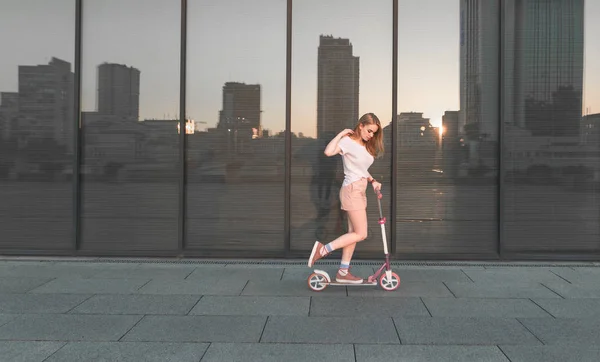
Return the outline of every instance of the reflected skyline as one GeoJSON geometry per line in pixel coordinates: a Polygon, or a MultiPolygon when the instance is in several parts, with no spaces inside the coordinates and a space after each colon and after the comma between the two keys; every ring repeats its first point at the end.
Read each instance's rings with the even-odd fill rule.
{"type": "MultiPolygon", "coordinates": [[[[593,127],[593,123],[586,122],[575,113],[582,106],[583,48],[583,9],[564,15],[564,22],[574,17],[582,29],[571,27],[577,30],[555,46],[561,49],[577,49],[566,56],[575,60],[574,66],[557,64],[544,68],[545,73],[566,74],[565,81],[560,80],[549,85],[541,85],[544,76],[537,75],[517,82],[511,81],[521,73],[528,74],[527,69],[541,68],[553,51],[537,52],[535,64],[521,64],[520,58],[531,59],[523,54],[534,46],[522,40],[518,43],[512,39],[527,39],[525,35],[543,25],[527,14],[525,8],[516,8],[508,2],[509,20],[517,25],[508,24],[506,37],[511,46],[507,48],[507,85],[503,91],[508,95],[507,108],[510,125],[531,132],[530,136],[573,136],[575,145],[589,138],[589,132],[583,129],[593,127]],[[545,89],[540,98],[530,100],[532,90],[545,89]],[[569,133],[556,133],[560,127],[568,127],[569,133]],[[547,99],[551,93],[555,103],[547,106],[547,99]],[[572,104],[565,108],[570,99],[577,101],[572,104]],[[544,124],[548,119],[553,122],[549,127],[544,124]],[[570,46],[577,41],[578,47],[570,46]],[[574,79],[573,85],[567,82],[574,79]]],[[[497,66],[497,50],[488,44],[498,39],[499,25],[490,19],[498,19],[499,7],[489,2],[479,13],[467,13],[470,9],[466,4],[476,4],[478,0],[461,0],[464,8],[460,16],[461,42],[461,89],[467,89],[460,93],[461,103],[458,126],[451,136],[443,134],[447,127],[427,116],[423,110],[400,112],[398,116],[401,139],[411,132],[402,121],[402,114],[415,113],[420,115],[415,127],[432,128],[434,134],[441,133],[444,137],[435,142],[440,152],[446,149],[446,158],[463,158],[456,153],[461,147],[446,144],[455,144],[462,135],[462,148],[469,149],[468,160],[450,162],[468,162],[470,168],[489,162],[488,167],[495,168],[496,156],[492,150],[497,139],[498,108],[496,104],[499,84],[495,75],[488,71],[497,66]],[[479,134],[485,136],[488,144],[473,144],[479,134]],[[481,32],[484,45],[472,42],[481,32]],[[478,29],[477,18],[486,26],[478,29]],[[475,62],[474,53],[479,57],[475,62]]],[[[361,56],[353,53],[352,39],[319,34],[317,86],[317,128],[322,128],[330,137],[336,130],[354,126],[351,120],[358,117],[357,109],[363,98],[359,96],[359,74],[370,69],[359,69],[361,56]],[[349,48],[348,62],[338,61],[344,57],[339,50],[349,48]],[[327,50],[327,41],[331,43],[331,50],[327,50]],[[350,114],[342,114],[345,109],[350,114]],[[352,89],[348,94],[342,92],[352,89]]],[[[97,92],[94,111],[83,111],[84,121],[97,120],[96,115],[124,117],[156,124],[162,119],[139,119],[140,100],[145,94],[140,91],[141,73],[137,66],[104,62],[97,66],[97,92]]],[[[245,94],[234,95],[233,85],[246,86],[244,82],[232,81],[223,86],[222,101],[217,120],[200,121],[188,119],[195,134],[217,129],[233,129],[235,141],[233,145],[245,149],[241,140],[277,136],[281,133],[263,127],[261,98],[264,88],[258,83],[246,87],[256,87],[258,96],[253,116],[245,109],[240,113],[229,106],[234,96],[239,105],[245,94]],[[238,125],[245,122],[249,124],[238,137],[238,125]],[[231,93],[225,90],[232,87],[231,93]]],[[[62,121],[67,124],[57,125],[48,132],[55,132],[55,142],[63,145],[71,123],[67,114],[62,121]]],[[[5,114],[16,113],[10,106],[13,92],[3,92],[5,114]]],[[[40,68],[46,65],[29,66],[19,65],[19,76],[24,85],[31,83],[20,70],[40,68]]],[[[19,108],[18,118],[24,128],[27,120],[24,103],[19,108]]],[[[539,41],[551,36],[552,23],[545,32],[537,35],[539,41]]],[[[10,134],[11,128],[9,123],[1,129],[5,138],[10,134]]],[[[294,129],[304,126],[303,122],[294,119],[294,129]]],[[[38,133],[45,127],[49,129],[46,124],[35,126],[38,133]]],[[[294,136],[315,137],[300,131],[294,136]]],[[[169,123],[177,118],[161,118],[169,123]]],[[[54,58],[49,64],[64,61],[54,58]]],[[[67,92],[73,84],[67,82],[67,92]]],[[[266,147],[274,151],[280,147],[266,147]]],[[[174,131],[165,129],[168,135],[174,131]]],[[[459,172],[446,170],[455,175],[459,172]]],[[[66,102],[62,107],[71,107],[66,102]]],[[[506,132],[514,132],[512,127],[506,132]]],[[[64,62],[69,69],[71,64],[64,62]]],[[[172,148],[169,153],[176,154],[172,148]]],[[[443,114],[454,111],[450,109],[443,114]]]]}
{"type": "MultiPolygon", "coordinates": [[[[96,101],[92,103],[96,104],[96,108],[94,111],[103,114],[111,114],[116,115],[116,108],[121,107],[126,107],[121,113],[125,112],[135,118],[136,118],[140,111],[139,108],[140,98],[144,98],[144,93],[140,91],[140,70],[134,65],[128,66],[123,64],[108,63],[104,62],[98,66],[97,80],[98,80],[96,101]],[[112,98],[111,103],[117,100],[121,100],[119,104],[114,104],[108,105],[106,93],[106,89],[116,90],[110,93],[112,98]],[[128,86],[131,87],[128,92],[132,93],[132,97],[126,93],[115,91],[128,86]],[[124,69],[125,73],[120,76],[116,73],[122,68],[124,69]],[[131,80],[129,77],[124,77],[124,74],[128,74],[128,72],[133,72],[131,75],[131,80]],[[120,81],[124,84],[115,84],[120,81]]],[[[535,105],[532,106],[527,98],[527,100],[521,100],[513,105],[509,100],[510,111],[512,112],[515,108],[514,116],[510,113],[514,119],[510,123],[522,129],[526,128],[533,133],[534,136],[538,135],[536,132],[540,135],[546,135],[539,132],[544,132],[544,122],[546,118],[553,117],[558,112],[562,110],[564,111],[565,103],[557,103],[561,108],[557,110],[550,109],[553,107],[546,109],[540,109],[537,116],[532,115],[531,110],[535,105]],[[524,116],[522,108],[527,108],[525,112],[524,116]],[[520,104],[520,102],[525,101],[526,105],[520,104]],[[541,128],[539,131],[535,131],[536,127],[541,128]],[[537,121],[537,127],[533,124],[537,121]],[[536,116],[540,120],[535,120],[536,116]],[[528,117],[525,119],[525,115],[528,117]]],[[[478,72],[483,75],[486,75],[485,71],[479,70],[477,72],[471,71],[471,73],[475,74],[475,78],[466,73],[465,84],[469,85],[470,91],[466,93],[465,99],[467,100],[466,106],[460,106],[464,118],[465,112],[469,112],[469,108],[474,106],[469,105],[469,99],[472,99],[470,104],[474,104],[477,106],[488,106],[493,100],[497,98],[497,87],[498,85],[494,76],[488,79],[478,79],[482,76],[477,73],[478,72]],[[483,84],[494,91],[490,92],[491,98],[485,92],[478,90],[476,92],[472,91],[480,88],[482,83],[483,84]],[[481,98],[481,94],[485,94],[488,99],[487,101],[481,98]]],[[[489,112],[487,111],[480,113],[474,114],[468,118],[477,119],[482,118],[482,114],[485,114],[486,122],[481,123],[483,128],[479,131],[488,135],[490,140],[494,140],[498,137],[494,134],[497,130],[495,124],[498,122],[493,119],[498,113],[495,107],[491,107],[489,112]]],[[[512,95],[529,91],[527,94],[531,94],[532,87],[540,87],[537,83],[540,83],[538,79],[532,79],[528,80],[525,80],[514,86],[516,90],[506,88],[504,91],[509,95],[512,95]]],[[[582,96],[576,94],[581,94],[583,86],[581,78],[583,77],[583,64],[581,64],[581,68],[579,68],[579,73],[575,72],[575,78],[579,77],[579,81],[575,82],[574,96],[567,94],[565,97],[575,98],[580,100],[576,108],[582,107],[585,102],[581,101],[582,96]]],[[[216,121],[213,119],[208,119],[205,121],[197,121],[200,125],[196,124],[194,129],[202,130],[203,124],[205,130],[210,128],[216,128],[220,127],[219,124],[222,124],[222,117],[221,113],[225,111],[222,106],[216,121]]],[[[579,136],[583,137],[583,131],[579,128],[584,127],[583,122],[579,120],[580,117],[576,115],[571,115],[578,119],[569,122],[570,131],[569,136],[579,136]]],[[[569,92],[568,87],[572,86],[567,83],[560,83],[560,82],[549,88],[551,91],[546,90],[545,98],[547,99],[549,92],[558,92],[557,95],[553,95],[553,97],[560,97],[563,92],[569,92]]],[[[257,122],[256,127],[250,127],[255,129],[254,134],[254,138],[259,138],[265,135],[276,135],[279,133],[269,129],[264,129],[261,120],[257,122]],[[263,133],[263,128],[266,132],[263,133]]],[[[508,61],[509,66],[513,66],[512,61],[516,64],[518,63],[520,58],[525,57],[519,54],[523,53],[525,48],[526,50],[532,47],[526,44],[518,48],[514,45],[513,55],[514,59],[511,58],[509,62],[508,61]]],[[[442,132],[443,130],[441,123],[441,119],[438,121],[427,116],[425,111],[417,109],[413,109],[408,113],[422,113],[424,117],[428,120],[430,125],[438,129],[442,132]]],[[[576,64],[580,61],[582,62],[583,54],[583,48],[578,48],[573,54],[569,53],[569,59],[575,57],[577,58],[576,64]]],[[[509,79],[513,74],[515,75],[527,72],[515,64],[513,69],[508,69],[509,79]]],[[[489,39],[495,39],[498,35],[493,31],[493,27],[499,25],[489,21],[485,21],[486,26],[491,27],[489,39]]],[[[356,74],[357,80],[355,81],[356,93],[358,94],[358,75],[363,73],[358,71],[360,55],[356,55],[356,74]]],[[[562,112],[558,114],[560,116],[550,128],[555,129],[561,126],[561,122],[565,122],[562,112]]],[[[459,133],[462,134],[467,131],[463,130],[463,129],[468,122],[463,119],[459,120],[459,133]]],[[[495,4],[496,10],[493,10],[494,6],[490,7],[492,12],[486,16],[496,19],[498,14],[497,7],[495,4]]],[[[15,93],[3,90],[5,101],[6,102],[10,103],[10,95],[15,93]]],[[[540,53],[536,59],[541,64],[549,55],[540,53]]],[[[326,104],[330,107],[335,106],[333,101],[327,101],[326,99],[317,102],[317,104],[326,104]]],[[[311,133],[307,133],[300,131],[296,134],[302,137],[314,137],[311,133]]],[[[581,14],[577,18],[582,28],[583,28],[583,8],[580,9],[581,14]]],[[[351,39],[338,38],[332,35],[330,36],[333,39],[342,39],[348,42],[352,50],[353,43],[351,39]]],[[[559,46],[565,49],[570,49],[568,40],[558,45],[559,46]]],[[[582,29],[580,31],[571,37],[575,36],[578,39],[583,39],[582,29]]],[[[481,60],[484,66],[494,65],[494,62],[487,64],[491,61],[489,60],[481,60]]],[[[303,121],[294,121],[294,128],[300,128],[303,126],[296,126],[296,124],[304,125],[303,121]]],[[[10,128],[6,126],[2,129],[4,134],[8,134],[10,128]]],[[[326,84],[318,79],[317,91],[322,88],[321,83],[326,84]]],[[[333,92],[332,94],[341,92],[340,90],[348,88],[348,86],[344,86],[333,92]]],[[[521,38],[524,36],[517,34],[515,37],[514,33],[509,33],[508,35],[517,38],[521,38]]],[[[236,83],[245,84],[235,79],[233,82],[225,82],[225,84],[232,84],[236,83]]],[[[357,118],[358,113],[354,111],[353,114],[356,117],[350,116],[345,118],[350,119],[357,118]]],[[[342,84],[336,80],[330,83],[337,86],[342,84]]],[[[464,39],[465,30],[461,26],[461,35],[464,39]]],[[[539,68],[539,66],[530,64],[526,67],[533,68],[539,68]]],[[[260,105],[260,113],[264,112],[265,106],[260,105]]],[[[488,53],[493,56],[491,58],[493,61],[496,57],[493,52],[488,53]]],[[[543,38],[551,35],[547,34],[537,35],[543,38]]],[[[321,42],[323,42],[323,35],[318,35],[321,42]]],[[[538,108],[547,106],[545,104],[541,103],[538,108]]],[[[162,118],[145,118],[147,120],[160,119],[162,118]]],[[[443,112],[452,112],[452,109],[448,109],[443,112]]],[[[544,102],[539,100],[533,99],[534,102],[544,102]]],[[[259,81],[256,86],[261,87],[261,83],[259,81]]],[[[352,102],[357,103],[359,97],[356,95],[357,100],[352,102]]],[[[63,126],[61,132],[65,132],[65,128],[63,126]]],[[[340,74],[340,79],[349,77],[346,76],[342,77],[340,74]]],[[[317,119],[317,129],[320,122],[317,119]]],[[[333,129],[328,129],[328,132],[333,132],[333,129]]],[[[567,14],[565,20],[571,16],[567,14]]],[[[512,27],[508,25],[507,29],[512,29],[512,27]]],[[[346,104],[341,108],[348,108],[346,104]]],[[[218,93],[216,92],[202,92],[205,93],[218,93]]],[[[340,97],[341,100],[349,97],[340,97]]],[[[19,68],[26,66],[24,65],[19,65],[19,68]]],[[[321,77],[321,71],[319,70],[319,77],[321,77]]],[[[263,93],[264,87],[259,92],[263,93]]],[[[461,19],[463,19],[465,15],[461,15],[461,19]]],[[[321,113],[325,114],[325,108],[321,113]]],[[[317,112],[317,118],[319,118],[319,112],[317,112]]],[[[408,112],[399,112],[399,114],[406,113],[408,112]]],[[[360,99],[360,103],[362,103],[362,96],[360,99]]],[[[559,99],[554,102],[560,102],[560,98],[559,99]]],[[[526,30],[520,30],[525,33],[526,33],[526,30]]],[[[349,108],[353,108],[357,105],[354,105],[349,108]]],[[[84,112],[85,113],[91,112],[89,110],[84,112]]],[[[321,48],[322,44],[321,44],[317,49],[321,48]]],[[[317,63],[321,63],[320,58],[317,63]]],[[[37,67],[41,67],[43,65],[37,65],[37,67]]],[[[321,65],[317,68],[321,70],[321,65]]],[[[339,126],[337,128],[343,128],[345,127],[339,126]]],[[[570,78],[574,77],[572,73],[570,78]]],[[[573,109],[568,111],[572,113],[573,109]]],[[[164,119],[168,119],[170,117],[165,117],[164,119]]],[[[532,17],[530,20],[525,20],[531,22],[532,17]]],[[[327,72],[331,72],[331,70],[327,70],[327,72]]],[[[465,86],[461,86],[461,88],[465,88],[465,86]]],[[[175,117],[173,117],[169,119],[175,119],[175,117]]],[[[554,70],[550,69],[551,73],[554,70]]],[[[462,54],[461,58],[465,56],[462,54]]],[[[550,136],[554,134],[547,134],[550,136]]],[[[461,64],[465,63],[464,60],[461,64]]],[[[522,16],[526,17],[526,14],[522,16]]],[[[512,99],[510,96],[508,99],[512,99]]],[[[543,97],[539,99],[545,99],[543,97]]],[[[567,116],[565,112],[564,116],[567,116]]],[[[331,122],[335,122],[332,119],[331,122]]],[[[524,10],[519,11],[524,12],[524,10]]],[[[461,40],[462,45],[463,40],[461,40]]]]}

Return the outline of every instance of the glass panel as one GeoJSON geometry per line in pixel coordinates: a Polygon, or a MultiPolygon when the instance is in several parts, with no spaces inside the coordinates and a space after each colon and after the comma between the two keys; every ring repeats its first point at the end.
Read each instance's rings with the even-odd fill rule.
{"type": "Polygon", "coordinates": [[[190,0],[188,4],[187,116],[195,127],[188,133],[186,249],[275,252],[281,254],[284,246],[284,155],[286,51],[286,2],[277,0],[246,1],[242,0],[190,0]]]}
{"type": "MultiPolygon", "coordinates": [[[[348,231],[347,213],[341,210],[339,194],[343,183],[344,175],[341,156],[326,157],[323,152],[327,144],[340,132],[346,128],[354,128],[362,114],[373,112],[382,124],[384,137],[389,140],[392,104],[392,77],[393,21],[392,12],[393,2],[389,0],[365,1],[353,0],[303,1],[294,1],[293,7],[292,96],[292,131],[291,250],[309,252],[315,240],[327,243],[348,231]]],[[[379,217],[375,195],[370,186],[366,189],[367,203],[368,238],[357,247],[357,256],[362,252],[382,252],[381,232],[377,221],[379,217]]],[[[369,171],[372,176],[383,183],[383,209],[388,217],[390,201],[390,158],[391,144],[386,141],[384,157],[375,160],[369,171]]]]}
{"type": "Polygon", "coordinates": [[[505,2],[504,107],[504,156],[506,172],[505,215],[503,248],[507,251],[520,252],[575,252],[598,251],[600,244],[599,200],[600,161],[599,157],[600,139],[600,114],[592,112],[600,112],[600,42],[597,36],[600,32],[600,27],[595,19],[600,15],[600,4],[592,1],[574,0],[569,1],[511,0],[505,2]]]}
{"type": "Polygon", "coordinates": [[[49,250],[69,249],[73,247],[72,218],[73,199],[72,177],[74,113],[73,109],[74,89],[73,58],[75,22],[75,2],[71,0],[58,0],[50,2],[43,0],[4,0],[1,5],[0,18],[0,48],[2,52],[0,59],[0,201],[0,249],[49,250]]]}
{"type": "Polygon", "coordinates": [[[435,0],[406,0],[401,2],[399,18],[399,50],[398,137],[397,250],[400,255],[414,253],[430,254],[473,253],[480,254],[495,253],[497,244],[497,187],[498,97],[499,7],[496,1],[462,0],[458,2],[435,0]]]}
{"type": "Polygon", "coordinates": [[[109,251],[175,250],[178,244],[179,186],[178,157],[179,62],[180,44],[180,3],[167,0],[107,0],[103,1],[83,1],[82,91],[83,158],[82,171],[83,212],[82,217],[82,249],[109,251]]]}

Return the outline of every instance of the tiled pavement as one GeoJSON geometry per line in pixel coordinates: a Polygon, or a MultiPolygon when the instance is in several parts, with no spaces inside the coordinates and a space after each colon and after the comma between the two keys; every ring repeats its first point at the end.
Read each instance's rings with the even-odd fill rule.
{"type": "MultiPolygon", "coordinates": [[[[298,261],[200,261],[76,259],[45,259],[5,258],[0,261],[0,360],[13,362],[70,361],[370,361],[478,361],[501,362],[600,361],[600,265],[593,263],[395,263],[394,268],[403,282],[397,291],[387,292],[377,287],[330,287],[319,293],[308,290],[306,279],[311,271],[298,261]]],[[[377,264],[363,261],[352,270],[365,278],[377,264]]],[[[335,271],[335,261],[321,263],[319,267],[331,272],[335,271]]]]}

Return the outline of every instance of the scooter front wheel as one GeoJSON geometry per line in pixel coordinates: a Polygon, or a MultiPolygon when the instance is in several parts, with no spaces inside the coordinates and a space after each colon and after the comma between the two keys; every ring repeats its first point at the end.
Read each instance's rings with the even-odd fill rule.
{"type": "Polygon", "coordinates": [[[387,291],[393,291],[397,289],[399,287],[400,283],[400,278],[396,273],[392,272],[391,275],[391,279],[388,280],[386,273],[384,272],[381,276],[379,280],[379,283],[382,288],[387,291]]]}
{"type": "Polygon", "coordinates": [[[319,273],[312,273],[308,278],[308,285],[311,290],[316,291],[320,291],[324,290],[327,286],[328,281],[327,280],[325,276],[319,273]]]}

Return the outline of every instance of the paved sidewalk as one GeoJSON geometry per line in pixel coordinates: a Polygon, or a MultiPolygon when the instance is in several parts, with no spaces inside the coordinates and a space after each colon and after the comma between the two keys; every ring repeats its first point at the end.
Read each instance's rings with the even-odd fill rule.
{"type": "MultiPolygon", "coordinates": [[[[329,287],[318,293],[308,290],[306,279],[311,271],[300,261],[229,261],[116,259],[77,259],[5,258],[0,260],[0,360],[13,362],[128,361],[382,361],[427,361],[444,362],[473,361],[505,362],[600,361],[600,265],[596,263],[432,263],[398,262],[393,266],[403,282],[396,292],[387,292],[377,287],[329,287]]],[[[378,263],[355,262],[353,273],[366,277],[378,263]]],[[[333,259],[317,263],[317,267],[334,274],[336,263],[333,259]]]]}

